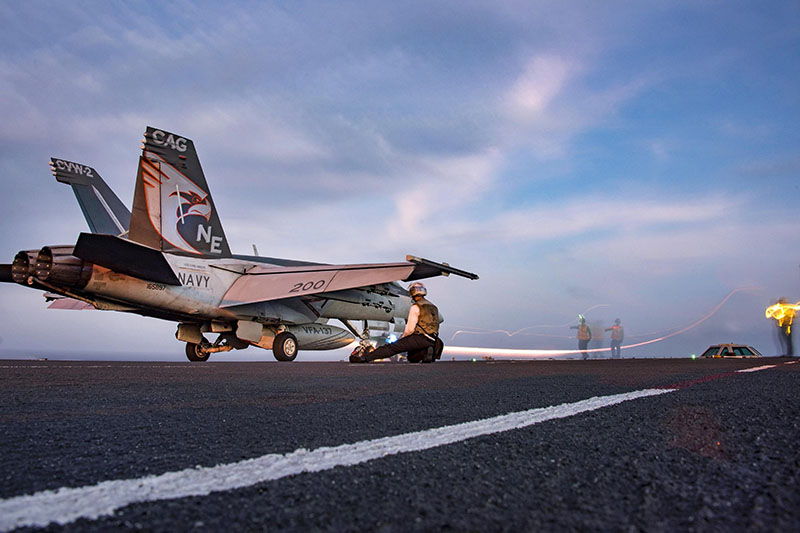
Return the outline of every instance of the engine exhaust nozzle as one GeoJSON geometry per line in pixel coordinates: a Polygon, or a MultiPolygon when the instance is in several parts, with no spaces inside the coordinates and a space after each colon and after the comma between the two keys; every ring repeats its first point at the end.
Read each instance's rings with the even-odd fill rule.
{"type": "Polygon", "coordinates": [[[41,249],[36,257],[34,272],[37,280],[59,286],[81,289],[87,285],[92,273],[92,264],[85,262],[72,254],[74,246],[46,246],[41,249]]]}
{"type": "Polygon", "coordinates": [[[33,277],[35,273],[35,264],[37,255],[37,251],[33,250],[21,251],[17,253],[13,261],[11,269],[12,280],[17,283],[25,285],[33,283],[33,277]]]}

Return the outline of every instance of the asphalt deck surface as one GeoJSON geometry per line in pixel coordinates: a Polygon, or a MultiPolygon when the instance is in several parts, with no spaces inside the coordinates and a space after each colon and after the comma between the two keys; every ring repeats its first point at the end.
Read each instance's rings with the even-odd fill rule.
{"type": "Polygon", "coordinates": [[[800,363],[782,358],[722,360],[648,359],[506,362],[440,362],[434,365],[318,363],[145,363],[0,361],[0,501],[63,487],[82,487],[109,480],[132,479],[263,456],[351,443],[488,418],[519,411],[652,388],[679,388],[672,392],[426,450],[396,454],[350,466],[299,474],[207,495],[131,504],[116,510],[113,515],[49,525],[46,530],[95,531],[142,529],[152,531],[217,530],[358,531],[777,531],[800,531],[800,422],[797,405],[800,388],[800,363]],[[735,372],[765,365],[774,367],[754,372],[735,372]]]}

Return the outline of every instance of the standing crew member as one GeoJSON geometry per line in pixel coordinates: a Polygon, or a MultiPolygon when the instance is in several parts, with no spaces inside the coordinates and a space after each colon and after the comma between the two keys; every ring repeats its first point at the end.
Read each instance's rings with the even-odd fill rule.
{"type": "Polygon", "coordinates": [[[573,326],[569,329],[577,329],[578,349],[582,351],[582,355],[584,360],[588,359],[588,353],[585,351],[592,337],[591,331],[589,327],[586,323],[585,318],[581,315],[579,315],[580,324],[576,326],[573,326]]]}
{"type": "Polygon", "coordinates": [[[620,358],[620,349],[624,336],[624,330],[620,323],[621,322],[619,318],[615,319],[615,325],[605,329],[605,331],[611,331],[611,358],[620,358]]]}
{"type": "Polygon", "coordinates": [[[792,337],[792,324],[795,316],[800,308],[800,302],[794,304],[788,304],[786,298],[780,298],[777,303],[767,308],[766,313],[766,317],[775,319],[778,330],[778,334],[783,354],[790,357],[794,357],[794,351],[792,337]]]}
{"type": "Polygon", "coordinates": [[[395,354],[408,351],[408,361],[414,363],[433,363],[436,356],[433,352],[437,344],[441,346],[441,341],[438,340],[439,322],[439,316],[437,307],[423,297],[428,293],[422,282],[415,282],[410,285],[409,292],[413,302],[410,308],[405,330],[400,339],[393,343],[387,344],[367,353],[358,353],[358,348],[350,357],[350,363],[366,363],[371,361],[390,357],[395,354]]]}

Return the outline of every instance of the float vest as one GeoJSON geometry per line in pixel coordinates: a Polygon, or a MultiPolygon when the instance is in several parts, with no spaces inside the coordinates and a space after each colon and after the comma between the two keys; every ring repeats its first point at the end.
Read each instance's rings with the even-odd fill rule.
{"type": "Polygon", "coordinates": [[[614,340],[621,341],[623,338],[623,329],[621,325],[617,325],[619,326],[612,326],[611,339],[614,340]]]}
{"type": "Polygon", "coordinates": [[[439,327],[439,316],[437,307],[422,297],[413,304],[419,307],[419,317],[414,332],[434,336],[438,335],[439,327]]]}
{"type": "Polygon", "coordinates": [[[791,326],[796,313],[795,309],[791,306],[787,306],[785,310],[785,314],[779,321],[779,326],[782,327],[786,325],[791,326]]]}
{"type": "Polygon", "coordinates": [[[590,340],[591,338],[591,334],[588,326],[584,324],[578,326],[578,332],[577,336],[578,340],[590,340]]]}

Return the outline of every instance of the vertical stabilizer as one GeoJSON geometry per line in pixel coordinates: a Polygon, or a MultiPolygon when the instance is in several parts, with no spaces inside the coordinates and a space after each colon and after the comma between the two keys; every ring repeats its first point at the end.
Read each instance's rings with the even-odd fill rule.
{"type": "Polygon", "coordinates": [[[166,252],[191,254],[214,257],[229,257],[231,253],[192,141],[175,134],[148,127],[143,142],[143,150],[138,169],[130,227],[129,239],[166,252]]]}
{"type": "Polygon", "coordinates": [[[94,233],[122,236],[127,233],[129,227],[131,214],[109,186],[105,182],[94,168],[74,162],[56,158],[50,158],[51,170],[58,181],[71,186],[90,229],[94,233]]]}

